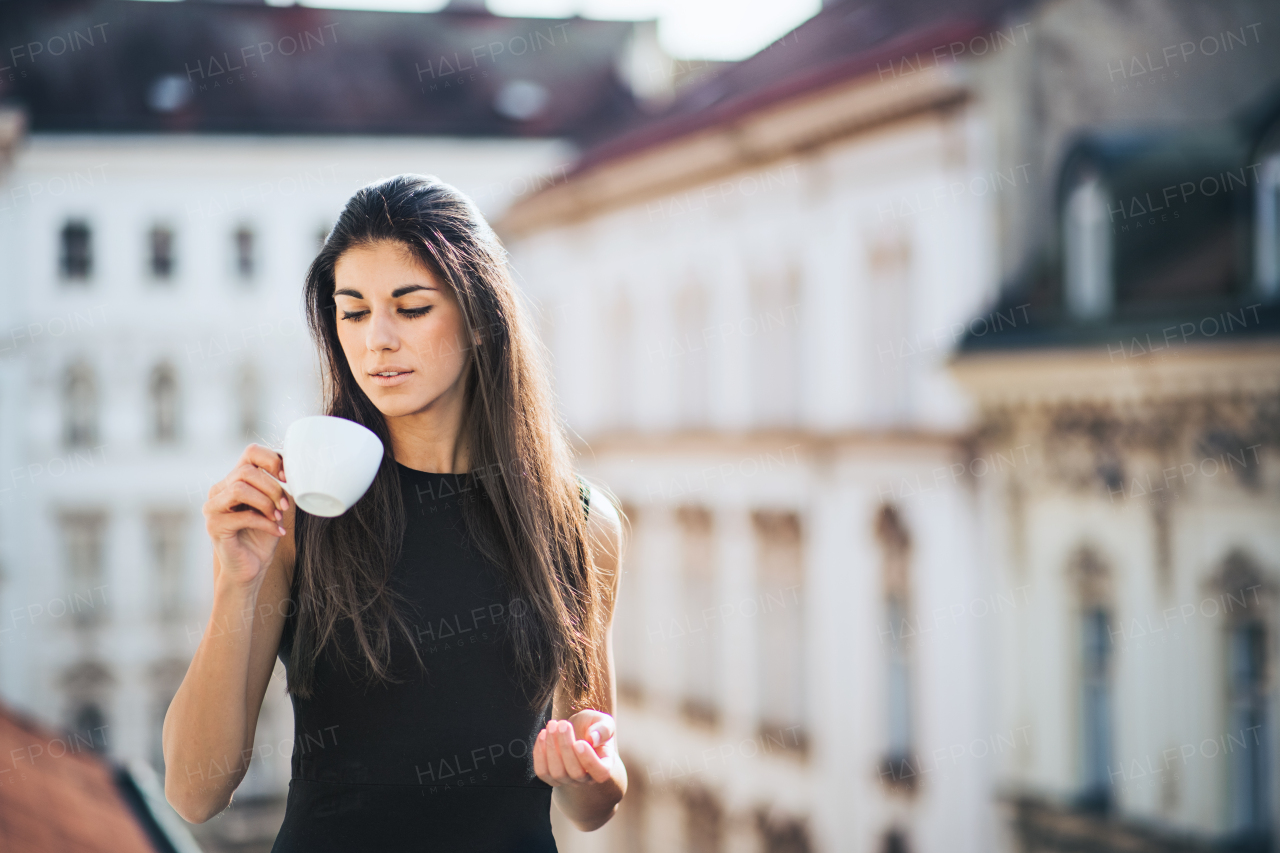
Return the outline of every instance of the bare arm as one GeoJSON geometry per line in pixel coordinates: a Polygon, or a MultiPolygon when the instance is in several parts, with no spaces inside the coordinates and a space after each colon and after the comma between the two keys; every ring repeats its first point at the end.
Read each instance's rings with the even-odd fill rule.
{"type": "Polygon", "coordinates": [[[259,712],[274,666],[287,608],[294,557],[292,500],[264,472],[283,477],[280,456],[267,448],[250,444],[233,473],[212,488],[204,512],[213,546],[214,602],[208,626],[164,720],[162,740],[166,768],[165,791],[169,803],[189,822],[202,823],[223,810],[248,769],[259,712]]]}
{"type": "MultiPolygon", "coordinates": [[[[553,786],[553,802],[581,831],[588,832],[600,828],[615,814],[627,788],[627,772],[618,752],[614,713],[616,706],[616,685],[612,644],[612,607],[605,636],[608,690],[608,708],[582,710],[572,716],[566,691],[558,684],[553,703],[553,719],[539,735],[534,749],[535,771],[553,786]],[[591,739],[591,732],[601,731],[598,744],[591,739]]],[[[616,601],[619,585],[621,549],[621,522],[612,503],[592,496],[588,527],[595,565],[612,585],[611,603],[616,601]]]]}

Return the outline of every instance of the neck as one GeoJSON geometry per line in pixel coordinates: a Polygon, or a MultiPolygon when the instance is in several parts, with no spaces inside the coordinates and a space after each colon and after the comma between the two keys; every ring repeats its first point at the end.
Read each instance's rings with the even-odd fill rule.
{"type": "Polygon", "coordinates": [[[395,459],[407,467],[420,471],[455,474],[467,472],[469,457],[462,436],[463,406],[460,394],[447,394],[435,400],[425,409],[406,415],[384,418],[390,435],[392,452],[395,459]]]}

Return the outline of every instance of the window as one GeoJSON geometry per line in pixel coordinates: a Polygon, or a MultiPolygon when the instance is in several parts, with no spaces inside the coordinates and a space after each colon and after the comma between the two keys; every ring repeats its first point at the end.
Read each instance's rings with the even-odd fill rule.
{"type": "Polygon", "coordinates": [[[881,554],[881,577],[886,626],[879,632],[884,649],[886,742],[884,758],[879,773],[882,784],[892,788],[914,790],[919,778],[913,755],[914,710],[913,705],[911,652],[906,637],[915,634],[911,627],[909,556],[910,541],[898,511],[893,506],[883,506],[876,519],[875,530],[881,554]]]}
{"type": "Polygon", "coordinates": [[[180,615],[182,600],[182,586],[184,563],[185,528],[186,518],[181,512],[158,511],[152,513],[148,520],[148,527],[153,573],[153,580],[150,585],[154,593],[156,609],[160,617],[171,618],[180,615]]]}
{"type": "Polygon", "coordinates": [[[159,280],[169,280],[174,274],[174,235],[172,229],[164,225],[155,225],[149,233],[149,264],[152,277],[159,280]]]}
{"type": "Polygon", "coordinates": [[[758,619],[759,702],[761,735],[768,749],[783,747],[804,749],[806,745],[805,720],[805,684],[802,547],[799,516],[795,512],[761,510],[753,513],[759,565],[757,601],[761,604],[758,619]]]}
{"type": "MultiPolygon", "coordinates": [[[[644,773],[629,774],[627,792],[620,805],[617,818],[620,822],[622,843],[620,853],[650,853],[648,826],[648,786],[644,773]]],[[[625,753],[622,757],[624,765],[628,767],[640,767],[638,760],[625,753]]]]}
{"type": "MultiPolygon", "coordinates": [[[[632,548],[629,562],[624,566],[614,618],[615,668],[619,696],[635,701],[641,699],[643,694],[643,651],[645,642],[651,639],[646,627],[642,591],[637,584],[640,575],[642,555],[638,556],[632,548]]],[[[630,529],[628,536],[630,543],[642,542],[642,517],[638,508],[629,502],[624,502],[621,508],[625,523],[630,529]]]]}
{"type": "Polygon", "coordinates": [[[608,345],[611,362],[602,378],[605,385],[602,396],[607,402],[606,422],[617,430],[635,426],[635,404],[637,390],[634,369],[634,324],[631,307],[625,288],[620,286],[615,293],[610,308],[608,345]]]}
{"type": "Polygon", "coordinates": [[[741,320],[735,333],[742,333],[748,340],[752,373],[750,387],[755,391],[755,417],[761,427],[793,427],[798,420],[800,404],[799,334],[798,323],[800,315],[799,275],[794,269],[786,268],[775,273],[753,276],[750,281],[752,310],[750,316],[741,320]]]}
{"type": "Polygon", "coordinates": [[[718,800],[710,792],[698,787],[690,787],[682,791],[685,831],[685,850],[689,853],[720,853],[724,846],[725,824],[723,809],[718,800]]]}
{"type": "Polygon", "coordinates": [[[105,752],[107,745],[106,738],[107,724],[105,716],[98,704],[94,702],[87,702],[79,707],[76,712],[73,723],[73,735],[79,736],[74,741],[78,746],[87,740],[94,751],[105,752]]]}
{"type": "Polygon", "coordinates": [[[241,366],[237,380],[236,395],[238,406],[238,436],[242,441],[258,441],[262,432],[261,410],[261,389],[257,371],[252,364],[247,363],[241,366]]]}
{"type": "Polygon", "coordinates": [[[103,620],[107,601],[104,566],[104,543],[105,515],[97,511],[69,511],[60,516],[61,539],[64,547],[65,575],[68,586],[68,608],[73,614],[77,625],[97,624],[103,620]]]}
{"type": "Polygon", "coordinates": [[[911,250],[907,234],[900,228],[885,228],[870,237],[867,247],[868,285],[866,340],[874,347],[871,364],[868,400],[875,409],[876,420],[891,424],[900,422],[907,415],[908,393],[907,354],[915,350],[909,340],[911,250]]]}
{"type": "Polygon", "coordinates": [[[62,228],[61,239],[60,271],[64,280],[73,281],[84,281],[90,278],[92,271],[92,257],[91,234],[88,224],[82,220],[69,220],[62,228]]]}
{"type": "Polygon", "coordinates": [[[160,364],[152,372],[150,387],[152,439],[158,443],[173,443],[177,441],[179,425],[179,406],[177,382],[173,368],[167,364],[160,364]]]}
{"type": "Polygon", "coordinates": [[[907,853],[909,848],[906,839],[905,835],[902,830],[896,828],[889,831],[884,835],[881,846],[882,853],[907,853]]]}
{"type": "Polygon", "coordinates": [[[714,344],[705,338],[704,331],[709,330],[707,293],[696,283],[688,283],[677,294],[675,308],[676,312],[677,342],[672,348],[678,380],[681,421],[685,426],[696,427],[704,426],[708,423],[710,390],[708,347],[714,344]]]}
{"type": "Polygon", "coordinates": [[[677,509],[677,517],[681,531],[683,606],[686,631],[682,656],[684,663],[683,711],[689,716],[706,723],[714,723],[717,716],[717,645],[715,641],[717,622],[707,617],[715,609],[716,570],[715,547],[711,512],[705,508],[688,506],[677,509]]]}
{"type": "Polygon", "coordinates": [[[84,362],[77,362],[67,368],[63,383],[63,431],[64,443],[70,447],[93,447],[98,439],[98,407],[96,383],[92,369],[84,362]]]}
{"type": "Polygon", "coordinates": [[[242,280],[246,281],[252,279],[256,273],[257,261],[256,253],[257,249],[255,233],[248,225],[242,224],[235,229],[233,236],[235,267],[235,274],[242,280]]]}
{"type": "Polygon", "coordinates": [[[1064,250],[1066,306],[1071,315],[1079,319],[1097,319],[1108,315],[1112,305],[1112,248],[1107,199],[1104,187],[1096,176],[1088,175],[1075,186],[1068,197],[1064,214],[1064,250]]]}
{"type": "Polygon", "coordinates": [[[1109,611],[1099,606],[1094,606],[1083,611],[1081,623],[1081,732],[1083,775],[1082,806],[1104,811],[1110,806],[1111,724],[1111,645],[1109,611]]]}
{"type": "Polygon", "coordinates": [[[772,819],[766,811],[760,809],[756,814],[756,822],[759,838],[756,849],[764,853],[811,853],[813,848],[806,825],[801,821],[793,819],[772,819]]]}
{"type": "Polygon", "coordinates": [[[1231,739],[1229,755],[1234,829],[1244,834],[1264,834],[1269,829],[1268,760],[1270,745],[1266,695],[1267,635],[1265,624],[1258,620],[1246,620],[1232,627],[1229,633],[1229,710],[1228,735],[1231,739]]]}
{"type": "Polygon", "coordinates": [[[1268,155],[1263,163],[1257,190],[1255,250],[1255,286],[1259,295],[1268,300],[1280,295],[1280,152],[1268,155]]]}
{"type": "Polygon", "coordinates": [[[163,778],[165,766],[163,747],[163,725],[172,697],[168,695],[161,695],[154,698],[152,704],[152,719],[150,729],[150,762],[153,769],[163,778]]]}
{"type": "Polygon", "coordinates": [[[1072,560],[1072,568],[1077,589],[1079,650],[1078,655],[1078,729],[1080,784],[1078,804],[1081,808],[1102,812],[1110,810],[1113,800],[1111,784],[1112,754],[1112,680],[1111,587],[1110,570],[1090,548],[1080,548],[1072,560]]]}
{"type": "Polygon", "coordinates": [[[1273,665],[1268,650],[1271,636],[1268,627],[1274,608],[1274,590],[1264,582],[1264,575],[1253,560],[1237,549],[1228,556],[1219,574],[1218,585],[1225,598],[1228,623],[1226,627],[1226,685],[1227,691],[1225,752],[1227,757],[1231,830],[1240,842],[1240,849],[1270,849],[1272,764],[1269,760],[1273,746],[1273,727],[1270,714],[1270,669],[1273,665]]]}

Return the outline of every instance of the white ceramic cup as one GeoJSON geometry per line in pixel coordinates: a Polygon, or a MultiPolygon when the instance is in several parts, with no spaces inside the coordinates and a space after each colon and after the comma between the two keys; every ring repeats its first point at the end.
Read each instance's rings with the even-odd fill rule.
{"type": "Polygon", "coordinates": [[[293,497],[298,507],[310,514],[325,517],[336,517],[345,512],[363,496],[373,482],[384,455],[384,446],[376,435],[365,427],[350,420],[329,416],[311,416],[294,421],[286,431],[282,453],[286,481],[280,485],[293,497]]]}

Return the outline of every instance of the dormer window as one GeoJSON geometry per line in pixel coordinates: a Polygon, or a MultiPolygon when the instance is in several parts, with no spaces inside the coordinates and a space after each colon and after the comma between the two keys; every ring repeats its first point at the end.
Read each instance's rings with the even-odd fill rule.
{"type": "Polygon", "coordinates": [[[1096,175],[1087,175],[1076,184],[1068,195],[1063,213],[1064,272],[1066,307],[1073,317],[1084,320],[1097,319],[1109,314],[1113,301],[1111,233],[1106,191],[1096,175]]]}
{"type": "Polygon", "coordinates": [[[1257,187],[1255,249],[1255,289],[1263,299],[1273,299],[1280,295],[1280,151],[1274,151],[1263,158],[1257,187]]]}

